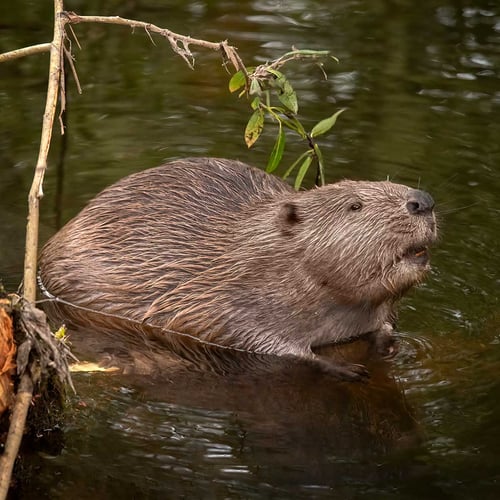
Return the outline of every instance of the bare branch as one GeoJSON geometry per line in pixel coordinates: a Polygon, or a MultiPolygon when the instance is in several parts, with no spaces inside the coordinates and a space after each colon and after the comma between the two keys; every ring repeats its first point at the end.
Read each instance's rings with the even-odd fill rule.
{"type": "Polygon", "coordinates": [[[222,52],[223,56],[225,62],[229,61],[232,64],[236,71],[240,71],[240,70],[244,73],[245,77],[249,77],[245,66],[238,54],[236,48],[228,44],[227,40],[219,43],[220,47],[220,51],[222,52]]]}
{"type": "MultiPolygon", "coordinates": [[[[62,136],[65,133],[64,124],[62,116],[66,109],[66,83],[65,72],[61,70],[59,85],[59,111],[58,118],[60,126],[61,134],[62,136]]],[[[64,52],[61,52],[61,68],[64,63],[63,57],[64,59],[64,52]]]]}
{"type": "Polygon", "coordinates": [[[15,50],[0,54],[0,63],[9,61],[30,55],[47,52],[51,50],[51,43],[43,43],[15,50]]]}
{"type": "Polygon", "coordinates": [[[98,23],[113,24],[125,26],[129,26],[134,29],[139,28],[144,29],[152,33],[158,34],[166,38],[171,37],[186,43],[203,47],[212,50],[219,51],[219,43],[215,43],[197,39],[187,36],[177,34],[167,29],[161,28],[153,24],[140,21],[123,18],[116,16],[81,16],[73,12],[65,12],[64,14],[71,24],[86,23],[98,23]]]}
{"type": "Polygon", "coordinates": [[[47,164],[47,159],[50,145],[57,102],[63,61],[62,54],[64,36],[64,27],[67,21],[65,16],[62,16],[63,8],[63,0],[54,0],[54,13],[55,17],[54,28],[54,37],[51,45],[50,58],[49,77],[45,111],[43,118],[42,129],[38,159],[28,199],[29,210],[26,234],[26,248],[24,266],[24,296],[28,302],[34,302],[36,298],[36,278],[38,245],[39,201],[43,194],[42,186],[47,164]]]}
{"type": "Polygon", "coordinates": [[[78,76],[74,62],[74,58],[71,53],[71,50],[66,48],[67,47],[63,47],[64,53],[65,54],[69,64],[72,71],[73,76],[75,80],[75,85],[76,83],[78,93],[82,95],[82,90],[78,76]]]}
{"type": "Polygon", "coordinates": [[[171,46],[173,51],[177,54],[192,68],[194,63],[194,57],[188,46],[196,46],[211,50],[222,52],[224,57],[231,62],[236,71],[244,70],[244,66],[238,55],[235,47],[229,45],[227,41],[221,42],[211,42],[175,33],[167,29],[159,27],[153,24],[119,17],[120,16],[81,16],[73,12],[63,12],[68,22],[72,24],[85,23],[101,23],[128,26],[134,30],[138,28],[144,29],[151,39],[151,33],[157,34],[167,39],[171,46]]]}
{"type": "Polygon", "coordinates": [[[82,50],[82,48],[76,35],[76,34],[73,29],[71,25],[69,23],[68,27],[75,41],[78,46],[79,49],[82,50]]]}
{"type": "Polygon", "coordinates": [[[149,38],[152,44],[152,45],[156,46],[156,44],[153,39],[150,33],[146,27],[145,30],[145,31],[149,38]]]}

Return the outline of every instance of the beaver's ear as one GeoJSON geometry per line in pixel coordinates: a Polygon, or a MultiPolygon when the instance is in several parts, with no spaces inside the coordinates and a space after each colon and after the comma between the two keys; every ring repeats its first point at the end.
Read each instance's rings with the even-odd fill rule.
{"type": "Polygon", "coordinates": [[[281,205],[279,209],[278,218],[279,224],[284,234],[291,235],[293,231],[293,227],[302,222],[302,219],[300,214],[299,207],[295,203],[291,202],[286,202],[281,205]]]}

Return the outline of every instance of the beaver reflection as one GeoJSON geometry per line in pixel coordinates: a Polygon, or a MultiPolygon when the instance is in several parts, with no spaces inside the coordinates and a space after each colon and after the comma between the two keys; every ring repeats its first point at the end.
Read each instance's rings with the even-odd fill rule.
{"type": "MultiPolygon", "coordinates": [[[[241,430],[240,446],[265,468],[282,465],[286,469],[293,464],[316,464],[303,472],[311,479],[311,475],[327,476],[330,482],[336,474],[359,475],[365,481],[368,473],[379,477],[387,472],[378,467],[376,460],[361,463],[355,460],[376,456],[380,457],[417,446],[420,440],[420,432],[400,389],[388,372],[389,363],[373,356],[371,343],[364,340],[340,347],[330,347],[322,355],[343,357],[351,362],[366,363],[371,373],[371,379],[365,384],[355,384],[339,381],[310,364],[299,359],[219,351],[215,348],[209,348],[197,357],[204,362],[192,363],[171,354],[158,356],[145,362],[144,352],[137,353],[140,359],[136,359],[133,350],[117,347],[111,343],[105,346],[103,336],[92,335],[78,336],[78,348],[84,356],[99,354],[110,365],[118,366],[129,375],[109,375],[118,378],[120,384],[135,387],[141,394],[140,399],[166,402],[188,408],[230,412],[241,430]],[[130,366],[143,367],[156,367],[147,377],[130,373],[130,366]],[[93,338],[94,344],[88,342],[93,338]]],[[[301,474],[297,469],[289,480],[302,480],[301,474]]]]}
{"type": "Polygon", "coordinates": [[[129,176],[102,192],[46,244],[40,257],[40,275],[47,292],[62,299],[54,313],[70,324],[107,333],[119,343],[118,333],[148,339],[174,350],[189,350],[190,339],[249,352],[300,358],[339,378],[356,381],[369,375],[364,366],[321,355],[322,346],[369,334],[383,354],[390,343],[397,301],[411,287],[423,279],[429,267],[428,247],[437,239],[433,199],[425,192],[389,182],[344,181],[308,191],[296,192],[282,180],[236,161],[193,157],[129,176]]]}

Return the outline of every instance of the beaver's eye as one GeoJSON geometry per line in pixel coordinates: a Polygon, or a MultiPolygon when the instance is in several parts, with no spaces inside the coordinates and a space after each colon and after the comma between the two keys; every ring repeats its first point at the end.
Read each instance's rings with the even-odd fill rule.
{"type": "Polygon", "coordinates": [[[360,211],[362,207],[362,204],[359,202],[355,202],[351,204],[349,208],[350,211],[360,211]]]}

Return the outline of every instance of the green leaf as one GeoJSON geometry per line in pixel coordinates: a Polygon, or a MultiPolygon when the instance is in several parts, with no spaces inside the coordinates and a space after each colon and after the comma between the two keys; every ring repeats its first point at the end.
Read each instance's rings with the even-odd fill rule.
{"type": "Polygon", "coordinates": [[[316,137],[325,133],[329,131],[333,127],[336,122],[337,118],[345,109],[341,109],[328,118],[322,120],[315,125],[312,130],[310,134],[311,137],[316,137]]]}
{"type": "Polygon", "coordinates": [[[292,86],[284,74],[278,71],[273,69],[267,68],[267,71],[275,76],[276,78],[271,85],[277,89],[278,98],[284,106],[294,114],[297,114],[298,110],[298,106],[297,97],[295,92],[292,86]]]}
{"type": "Polygon", "coordinates": [[[229,82],[229,88],[230,92],[234,92],[242,87],[246,84],[246,78],[244,73],[241,69],[240,71],[236,72],[231,78],[229,82]]]}
{"type": "Polygon", "coordinates": [[[266,68],[267,72],[274,76],[274,78],[269,78],[268,81],[270,87],[272,88],[279,89],[280,92],[283,92],[283,88],[284,82],[288,81],[287,80],[286,76],[281,72],[272,68],[266,68]]]}
{"type": "Polygon", "coordinates": [[[248,148],[250,148],[257,140],[262,132],[264,125],[264,114],[261,109],[257,109],[251,116],[246,126],[244,137],[248,148]]]}
{"type": "Polygon", "coordinates": [[[264,69],[268,72],[275,76],[277,80],[285,78],[285,75],[281,72],[272,68],[269,67],[264,69]]]}
{"type": "Polygon", "coordinates": [[[301,137],[303,139],[307,138],[307,134],[304,128],[300,122],[297,118],[293,117],[289,119],[281,117],[282,124],[289,128],[290,129],[298,133],[301,137]]]}
{"type": "Polygon", "coordinates": [[[288,178],[292,172],[302,159],[311,154],[309,150],[300,155],[296,161],[291,165],[282,177],[284,179],[288,178]]]}
{"type": "Polygon", "coordinates": [[[250,83],[250,87],[249,94],[251,95],[255,95],[260,96],[262,92],[262,89],[259,80],[255,78],[252,78],[250,83]]]}
{"type": "Polygon", "coordinates": [[[266,172],[270,173],[274,171],[277,167],[282,159],[285,143],[285,134],[282,126],[280,122],[279,126],[279,130],[278,135],[269,159],[268,163],[266,167],[266,172]]]}
{"type": "Polygon", "coordinates": [[[298,103],[296,94],[288,80],[283,83],[283,92],[278,92],[278,98],[284,106],[286,106],[293,114],[297,114],[298,110],[298,103]]]}
{"type": "Polygon", "coordinates": [[[251,103],[251,108],[254,110],[258,109],[260,105],[261,99],[260,101],[260,97],[255,97],[251,103]]]}
{"type": "Polygon", "coordinates": [[[312,162],[312,158],[309,154],[305,159],[300,168],[295,180],[294,186],[295,190],[299,190],[300,188],[305,175],[310,166],[312,162]]]}

